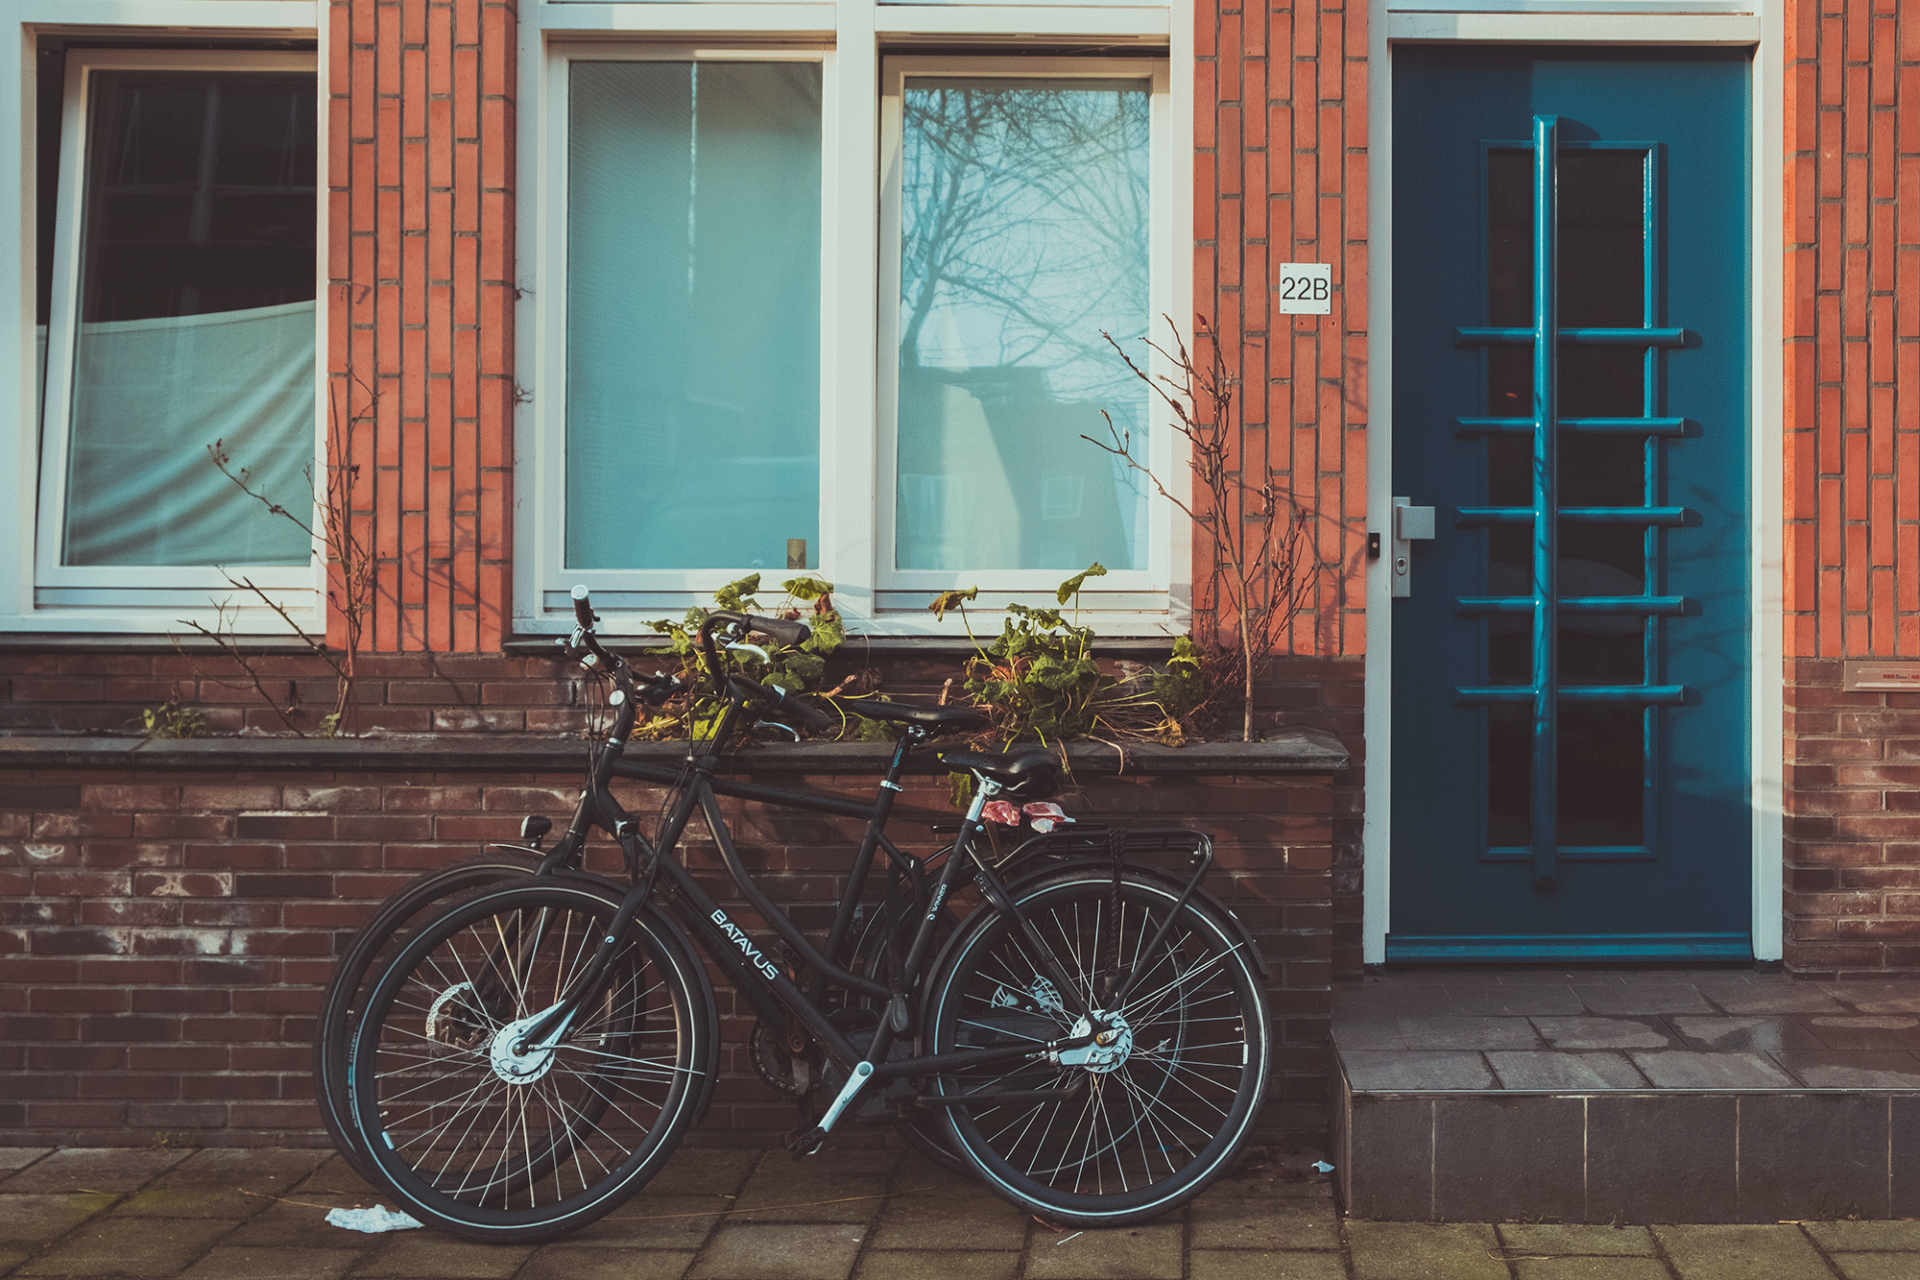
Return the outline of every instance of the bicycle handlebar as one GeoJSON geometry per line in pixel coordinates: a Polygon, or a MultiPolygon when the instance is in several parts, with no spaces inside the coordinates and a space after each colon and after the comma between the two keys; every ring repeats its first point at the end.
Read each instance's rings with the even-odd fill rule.
{"type": "Polygon", "coordinates": [[[802,727],[815,732],[822,731],[833,726],[832,718],[814,708],[801,703],[777,686],[761,685],[736,675],[728,677],[729,688],[741,696],[798,721],[802,727]]]}

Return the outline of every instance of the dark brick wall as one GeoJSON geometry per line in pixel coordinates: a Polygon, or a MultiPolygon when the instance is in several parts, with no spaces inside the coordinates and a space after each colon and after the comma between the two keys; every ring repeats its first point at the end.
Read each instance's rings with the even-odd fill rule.
{"type": "MultiPolygon", "coordinates": [[[[164,1132],[215,1144],[318,1141],[307,1071],[313,1015],[334,954],[375,903],[414,874],[512,837],[529,809],[564,818],[577,794],[577,775],[380,771],[276,771],[271,744],[262,743],[261,768],[245,771],[12,769],[0,774],[0,1128],[15,1142],[143,1143],[164,1132]]],[[[1217,839],[1221,866],[1210,884],[1254,930],[1269,961],[1280,1047],[1268,1127],[1277,1131],[1319,1134],[1323,1128],[1332,946],[1330,893],[1336,820],[1326,778],[1083,779],[1063,800],[1071,813],[1156,823],[1191,815],[1217,839]]],[[[852,823],[748,807],[735,828],[751,865],[768,867],[776,893],[795,903],[830,898],[852,823]]],[[[739,1052],[746,1024],[732,1018],[727,1069],[708,1129],[780,1130],[792,1125],[791,1107],[755,1082],[739,1052]]],[[[915,812],[947,814],[944,782],[927,777],[903,801],[915,812]]],[[[818,779],[849,795],[870,788],[871,778],[818,779]]],[[[904,817],[893,828],[912,847],[926,847],[925,835],[904,817]]],[[[600,849],[598,868],[616,869],[600,849]]]]}

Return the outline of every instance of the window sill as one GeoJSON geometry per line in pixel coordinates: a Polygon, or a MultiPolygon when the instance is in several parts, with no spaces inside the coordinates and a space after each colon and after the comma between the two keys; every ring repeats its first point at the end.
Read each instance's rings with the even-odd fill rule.
{"type": "MultiPolygon", "coordinates": [[[[333,739],[300,739],[253,736],[172,741],[126,737],[0,736],[0,769],[71,768],[110,769],[386,772],[572,772],[584,767],[586,744],[580,740],[475,734],[333,739]]],[[[1075,771],[1092,775],[1181,776],[1257,776],[1326,775],[1347,769],[1351,758],[1335,737],[1318,729],[1275,730],[1264,743],[1210,742],[1175,748],[1155,745],[1130,746],[1124,752],[1103,743],[1070,743],[1067,756],[1075,771]]],[[[887,743],[810,743],[749,746],[728,756],[736,773],[866,774],[883,772],[892,749],[887,743]]],[[[628,758],[673,765],[684,757],[685,743],[651,742],[630,745],[628,758]]],[[[921,750],[912,763],[912,771],[924,774],[945,772],[930,750],[921,750]]]]}

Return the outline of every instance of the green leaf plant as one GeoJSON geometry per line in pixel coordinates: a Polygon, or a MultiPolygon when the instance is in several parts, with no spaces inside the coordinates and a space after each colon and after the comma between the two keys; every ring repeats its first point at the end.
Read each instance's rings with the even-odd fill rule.
{"type": "Polygon", "coordinates": [[[1076,738],[1178,744],[1197,728],[1197,720],[1208,704],[1208,681],[1199,652],[1188,637],[1179,637],[1162,669],[1129,663],[1103,665],[1093,654],[1094,631],[1080,621],[1079,596],[1087,580],[1108,573],[1097,563],[1059,585],[1055,603],[1072,611],[1008,603],[1000,635],[984,645],[974,634],[965,606],[978,597],[978,588],[943,593],[929,606],[938,618],[958,611],[977,650],[966,662],[964,694],[991,719],[992,734],[1005,743],[1033,739],[1049,746],[1076,738]]]}
{"type": "MultiPolygon", "coordinates": [[[[831,602],[834,584],[815,577],[795,577],[781,583],[782,598],[771,606],[761,605],[761,575],[753,574],[720,587],[713,596],[716,609],[808,621],[811,637],[796,646],[780,646],[761,636],[754,640],[755,649],[739,648],[729,652],[732,669],[743,677],[803,696],[806,702],[841,717],[841,737],[872,741],[887,737],[883,723],[858,715],[858,702],[879,684],[875,671],[856,671],[829,688],[825,686],[827,659],[846,639],[842,618],[831,602]]],[[[678,674],[695,691],[650,710],[646,719],[636,726],[635,738],[653,740],[707,737],[717,726],[725,705],[714,697],[698,651],[697,634],[707,610],[693,607],[681,620],[659,620],[646,625],[668,640],[667,652],[680,663],[678,674]]]]}

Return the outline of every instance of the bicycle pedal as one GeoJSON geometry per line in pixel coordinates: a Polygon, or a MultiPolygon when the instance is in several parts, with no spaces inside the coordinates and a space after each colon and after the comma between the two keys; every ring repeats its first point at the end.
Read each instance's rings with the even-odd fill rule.
{"type": "Polygon", "coordinates": [[[817,1126],[811,1130],[789,1141],[788,1150],[796,1160],[818,1153],[827,1135],[827,1130],[817,1126]]]}

